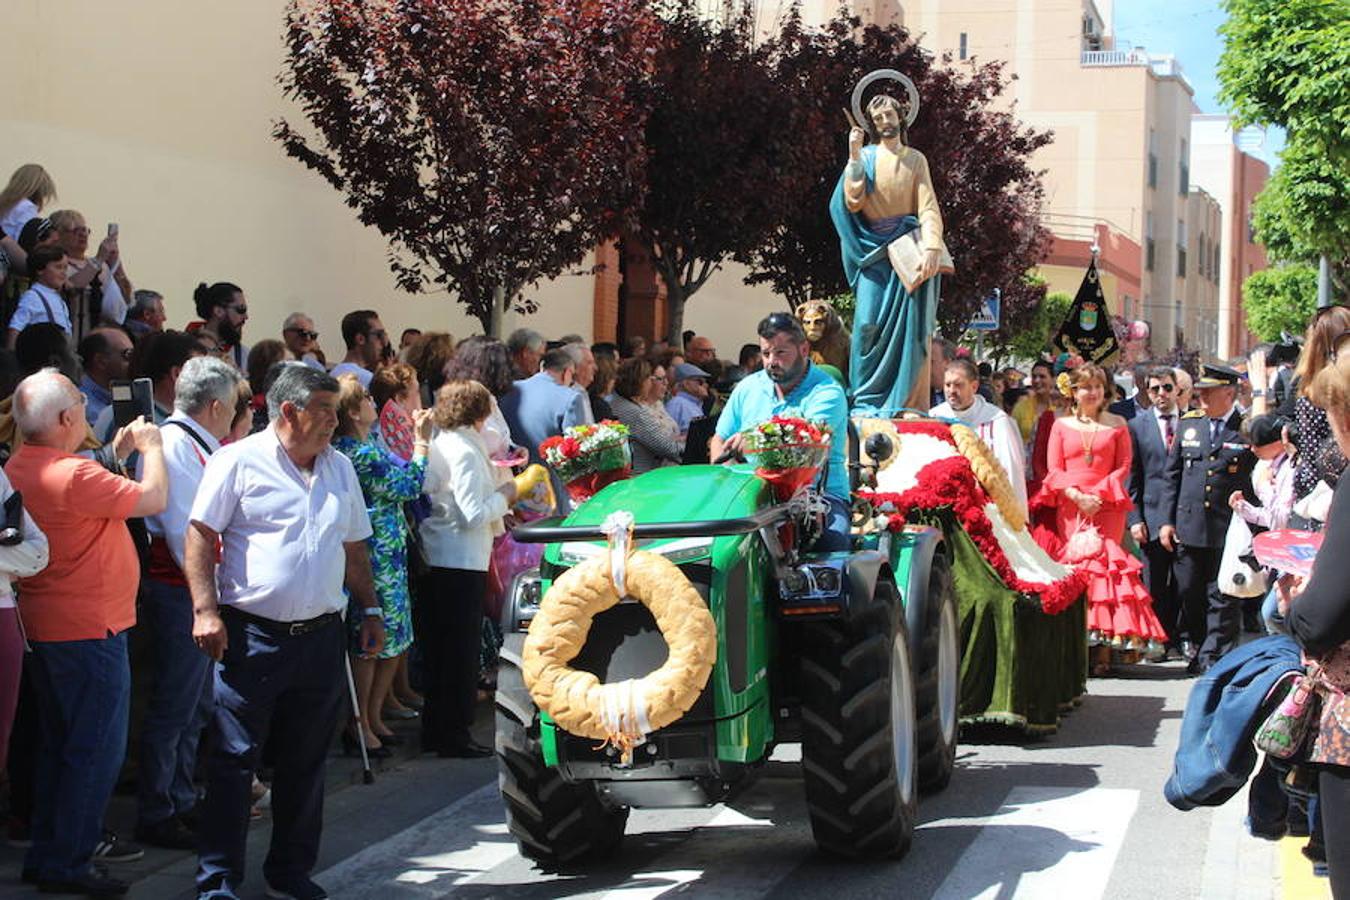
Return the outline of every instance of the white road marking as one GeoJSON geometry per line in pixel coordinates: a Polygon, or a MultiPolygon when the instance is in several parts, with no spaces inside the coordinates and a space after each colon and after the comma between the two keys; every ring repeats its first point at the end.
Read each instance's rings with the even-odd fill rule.
{"type": "Polygon", "coordinates": [[[353,900],[444,897],[451,889],[517,856],[517,847],[503,823],[502,799],[495,780],[466,795],[440,811],[314,876],[319,883],[329,885],[334,895],[353,900]]]}
{"type": "Polygon", "coordinates": [[[1098,788],[1019,787],[1010,791],[996,813],[988,818],[977,820],[948,819],[926,824],[924,830],[957,824],[982,826],[979,834],[935,893],[934,900],[951,900],[1066,897],[1083,900],[1102,897],[1110,877],[1115,860],[1138,803],[1138,790],[1098,788]]]}
{"type": "Polygon", "coordinates": [[[746,829],[762,833],[762,829],[774,829],[774,822],[748,816],[730,807],[717,807],[717,814],[687,839],[656,860],[654,866],[671,865],[674,869],[641,872],[643,880],[657,883],[615,889],[603,894],[601,900],[654,900],[669,893],[673,896],[686,886],[698,882],[689,892],[691,896],[715,897],[719,900],[747,900],[763,896],[800,862],[796,857],[779,853],[776,858],[746,857],[742,854],[752,846],[764,844],[745,833],[746,829]],[[738,865],[727,866],[728,859],[737,859],[738,865]],[[729,835],[725,829],[737,829],[737,834],[729,835]]]}

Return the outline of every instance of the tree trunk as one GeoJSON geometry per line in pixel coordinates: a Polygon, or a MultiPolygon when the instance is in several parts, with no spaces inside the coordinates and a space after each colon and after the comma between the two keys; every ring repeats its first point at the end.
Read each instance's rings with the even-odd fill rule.
{"type": "Polygon", "coordinates": [[[486,326],[486,332],[489,337],[501,339],[504,314],[506,305],[506,293],[504,285],[498,284],[493,289],[493,297],[489,320],[486,326]]]}
{"type": "Polygon", "coordinates": [[[682,337],[684,318],[684,310],[688,295],[685,290],[685,285],[676,278],[666,282],[668,315],[667,339],[670,347],[684,350],[682,337]]]}

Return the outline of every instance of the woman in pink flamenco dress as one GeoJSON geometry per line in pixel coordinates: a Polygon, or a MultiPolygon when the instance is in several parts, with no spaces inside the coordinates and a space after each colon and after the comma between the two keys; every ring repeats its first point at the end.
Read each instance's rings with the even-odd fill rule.
{"type": "Polygon", "coordinates": [[[1049,439],[1047,474],[1042,489],[1055,506],[1057,535],[1066,543],[1061,557],[1088,573],[1088,638],[1092,648],[1092,675],[1104,675],[1110,672],[1112,649],[1134,658],[1141,652],[1152,658],[1161,655],[1166,636],[1141,579],[1142,564],[1120,546],[1131,502],[1125,486],[1130,471],[1132,446],[1125,420],[1105,410],[1106,373],[1100,367],[1086,363],[1069,373],[1068,385],[1074,406],[1070,414],[1055,421],[1049,439]],[[1100,546],[1083,530],[1092,525],[1100,536],[1100,546]]]}

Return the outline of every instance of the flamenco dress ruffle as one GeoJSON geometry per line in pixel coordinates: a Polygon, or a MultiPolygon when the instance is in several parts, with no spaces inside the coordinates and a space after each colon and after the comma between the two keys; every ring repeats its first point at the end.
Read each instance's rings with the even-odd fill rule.
{"type": "Polygon", "coordinates": [[[1118,474],[1113,472],[1094,478],[1093,473],[1079,470],[1074,472],[1052,472],[1046,478],[1037,502],[1045,503],[1054,497],[1057,511],[1056,557],[1075,566],[1087,575],[1088,625],[1089,642],[1127,650],[1149,650],[1166,641],[1166,633],[1153,610],[1151,597],[1142,581],[1142,563],[1119,544],[1131,502],[1118,474]],[[1068,543],[1075,531],[1088,526],[1096,527],[1101,539],[1100,551],[1070,562],[1068,543]],[[1069,486],[1100,498],[1103,505],[1094,517],[1088,518],[1063,493],[1069,486]]]}

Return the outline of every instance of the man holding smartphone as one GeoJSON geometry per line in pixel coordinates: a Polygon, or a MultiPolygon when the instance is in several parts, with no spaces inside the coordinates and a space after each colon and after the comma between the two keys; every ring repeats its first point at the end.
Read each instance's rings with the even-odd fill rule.
{"type": "Polygon", "coordinates": [[[33,679],[43,731],[34,785],[33,843],[23,864],[43,893],[82,893],[105,897],[125,893],[128,886],[92,866],[92,857],[101,836],[104,813],[125,756],[130,696],[127,630],[135,624],[139,561],[125,520],[161,513],[167,500],[167,476],[158,428],[140,419],[118,432],[113,444],[119,457],[138,451],[144,464],[140,483],[110,473],[95,461],[74,455],[88,434],[83,396],[69,379],[50,368],[24,378],[14,393],[14,418],[24,441],[5,467],[15,489],[23,494],[28,512],[50,540],[48,568],[23,582],[19,608],[33,648],[33,679]]]}

